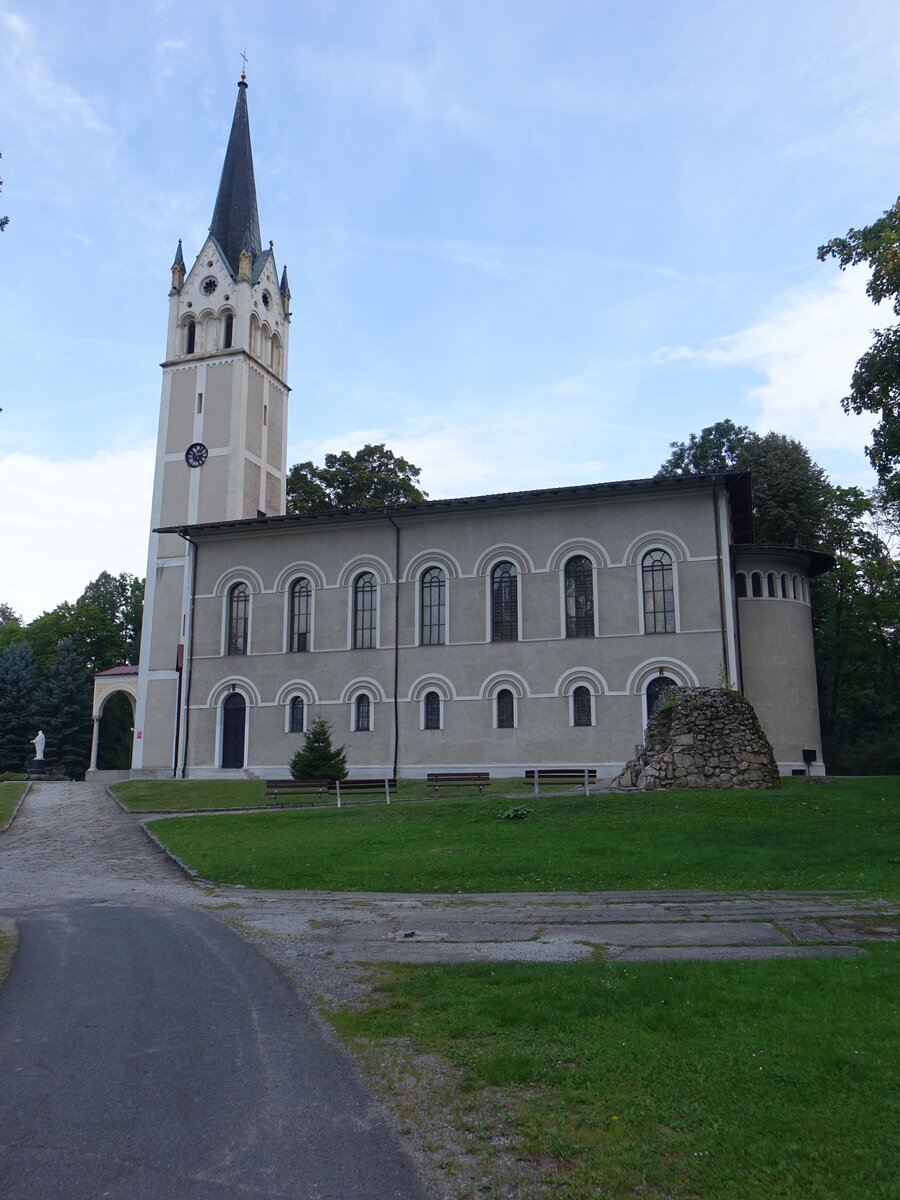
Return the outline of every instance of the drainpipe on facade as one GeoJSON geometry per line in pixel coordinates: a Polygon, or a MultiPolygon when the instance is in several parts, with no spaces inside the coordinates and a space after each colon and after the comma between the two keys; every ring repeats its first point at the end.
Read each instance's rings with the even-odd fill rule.
{"type": "Polygon", "coordinates": [[[395,610],[394,633],[394,665],[393,698],[394,741],[392,778],[397,779],[399,755],[399,720],[398,697],[399,663],[399,625],[400,573],[400,528],[388,512],[386,517],[395,529],[395,610]]]}
{"type": "Polygon", "coordinates": [[[723,667],[726,684],[730,683],[730,675],[728,661],[726,623],[723,576],[722,549],[720,518],[718,506],[718,488],[714,481],[713,486],[713,499],[718,588],[723,660],[723,667]]]}

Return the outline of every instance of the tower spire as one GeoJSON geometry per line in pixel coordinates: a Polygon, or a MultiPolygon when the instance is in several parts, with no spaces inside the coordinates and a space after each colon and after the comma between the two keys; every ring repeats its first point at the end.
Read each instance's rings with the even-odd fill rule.
{"type": "Polygon", "coordinates": [[[262,251],[250,136],[246,80],[243,73],[238,85],[238,95],[210,230],[223,252],[234,275],[238,273],[240,256],[246,233],[249,233],[250,248],[255,261],[262,251]]]}

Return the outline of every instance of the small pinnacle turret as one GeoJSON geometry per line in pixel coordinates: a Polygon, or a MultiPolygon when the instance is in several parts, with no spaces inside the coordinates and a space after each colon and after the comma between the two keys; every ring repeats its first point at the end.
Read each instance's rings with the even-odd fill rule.
{"type": "Polygon", "coordinates": [[[290,305],[289,303],[291,294],[289,285],[286,264],[283,269],[280,285],[280,289],[284,310],[287,315],[290,315],[289,311],[290,305]]]}
{"type": "Polygon", "coordinates": [[[180,238],[178,244],[172,267],[172,287],[173,291],[180,291],[184,283],[186,271],[182,247],[182,241],[180,238]]]}

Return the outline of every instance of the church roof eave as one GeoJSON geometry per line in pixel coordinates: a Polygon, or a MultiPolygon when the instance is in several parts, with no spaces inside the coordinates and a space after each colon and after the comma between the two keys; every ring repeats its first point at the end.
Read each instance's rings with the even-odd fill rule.
{"type": "Polygon", "coordinates": [[[331,520],[339,523],[411,515],[425,515],[439,512],[494,509],[526,505],[559,503],[632,493],[706,491],[714,485],[729,487],[741,478],[741,473],[723,473],[711,475],[693,475],[617,481],[500,493],[350,509],[323,509],[311,512],[278,515],[159,528],[153,532],[177,534],[190,537],[221,534],[230,531],[244,532],[252,529],[269,530],[279,527],[294,527],[331,520]]]}

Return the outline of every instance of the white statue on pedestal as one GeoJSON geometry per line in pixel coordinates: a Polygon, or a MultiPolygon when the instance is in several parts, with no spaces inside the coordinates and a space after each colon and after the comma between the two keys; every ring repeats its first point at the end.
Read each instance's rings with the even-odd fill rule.
{"type": "Polygon", "coordinates": [[[36,737],[32,739],[32,743],[35,747],[35,761],[43,761],[44,757],[45,743],[45,736],[42,731],[39,731],[36,737]]]}

